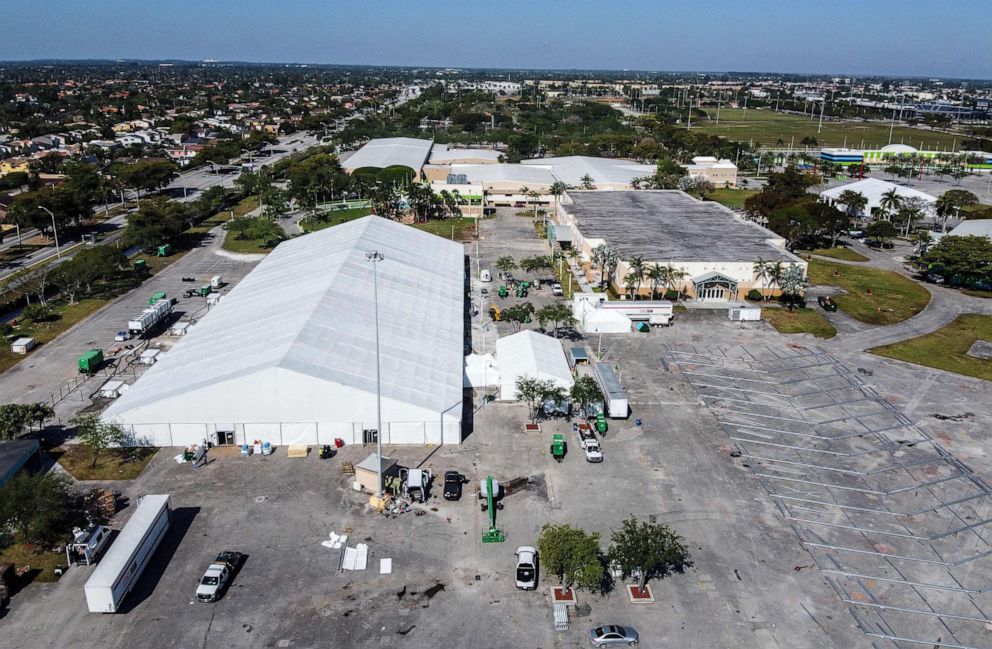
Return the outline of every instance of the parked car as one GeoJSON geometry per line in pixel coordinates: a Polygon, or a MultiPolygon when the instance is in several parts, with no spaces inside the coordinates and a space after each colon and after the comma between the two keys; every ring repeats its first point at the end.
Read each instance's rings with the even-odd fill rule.
{"type": "Polygon", "coordinates": [[[622,646],[620,645],[634,646],[639,643],[639,637],[637,631],[631,627],[627,627],[616,625],[604,625],[594,628],[589,631],[590,640],[593,646],[599,647],[622,646]]]}
{"type": "Polygon", "coordinates": [[[552,284],[552,294],[555,296],[563,296],[564,294],[562,285],[556,282],[552,284]]]}
{"type": "Polygon", "coordinates": [[[454,501],[459,500],[462,494],[462,486],[465,480],[463,475],[456,471],[446,471],[444,475],[443,495],[444,499],[454,501]]]}
{"type": "Polygon", "coordinates": [[[244,557],[240,552],[225,551],[218,554],[214,562],[210,564],[199,582],[195,595],[197,600],[203,602],[213,602],[220,598],[224,590],[229,584],[244,557]]]}
{"type": "Polygon", "coordinates": [[[535,548],[531,546],[519,546],[515,553],[517,558],[515,582],[516,588],[523,590],[531,590],[536,589],[537,584],[538,555],[535,548]]]}

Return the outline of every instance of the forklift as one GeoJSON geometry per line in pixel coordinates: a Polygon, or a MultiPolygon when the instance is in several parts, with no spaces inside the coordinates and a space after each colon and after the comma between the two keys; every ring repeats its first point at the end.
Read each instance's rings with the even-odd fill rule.
{"type": "Polygon", "coordinates": [[[490,318],[494,321],[501,321],[503,316],[502,309],[496,305],[492,305],[489,310],[490,318]]]}
{"type": "Polygon", "coordinates": [[[482,533],[482,543],[499,543],[505,541],[505,532],[496,527],[496,512],[497,508],[502,509],[502,504],[496,502],[501,488],[498,482],[490,474],[482,483],[479,495],[480,499],[485,499],[482,505],[483,511],[488,511],[489,523],[489,528],[482,533]]]}

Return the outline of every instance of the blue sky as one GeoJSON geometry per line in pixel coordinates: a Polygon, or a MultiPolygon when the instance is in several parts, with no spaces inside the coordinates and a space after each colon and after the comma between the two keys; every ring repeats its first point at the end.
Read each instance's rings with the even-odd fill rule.
{"type": "Polygon", "coordinates": [[[163,58],[354,64],[394,64],[464,67],[562,68],[839,73],[992,78],[992,54],[989,50],[992,10],[988,0],[925,1],[921,0],[744,0],[670,1],[664,0],[534,0],[462,1],[358,0],[43,0],[9,3],[0,22],[0,60],[51,58],[163,58]]]}

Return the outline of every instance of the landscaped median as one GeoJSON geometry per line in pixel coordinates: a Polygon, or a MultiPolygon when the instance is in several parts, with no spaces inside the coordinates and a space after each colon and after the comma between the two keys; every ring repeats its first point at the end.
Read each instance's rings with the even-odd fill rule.
{"type": "Polygon", "coordinates": [[[836,330],[822,314],[813,308],[795,309],[791,311],[785,308],[762,308],[762,317],[780,333],[786,334],[807,333],[819,338],[832,338],[837,334],[836,330]]]}
{"type": "Polygon", "coordinates": [[[967,354],[976,341],[988,341],[992,346],[992,316],[969,314],[959,316],[948,325],[931,333],[915,338],[867,350],[871,353],[898,360],[992,381],[992,360],[973,356],[967,354]]]}
{"type": "Polygon", "coordinates": [[[923,310],[930,301],[930,293],[918,283],[895,272],[823,261],[814,259],[808,263],[810,284],[822,286],[838,286],[847,293],[833,296],[840,309],[853,318],[862,322],[878,325],[888,325],[908,319],[923,310]]]}

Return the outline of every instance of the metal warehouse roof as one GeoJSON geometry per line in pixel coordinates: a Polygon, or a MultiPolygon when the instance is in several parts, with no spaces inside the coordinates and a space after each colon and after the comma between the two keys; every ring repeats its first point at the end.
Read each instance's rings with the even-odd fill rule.
{"type": "Polygon", "coordinates": [[[949,236],[980,236],[992,238],[992,219],[975,219],[963,221],[947,234],[949,236]]]}
{"type": "Polygon", "coordinates": [[[798,262],[798,258],[785,250],[774,245],[769,241],[781,241],[781,237],[762,227],[742,219],[730,210],[715,202],[701,202],[680,191],[569,191],[568,196],[571,203],[564,203],[564,210],[575,218],[576,226],[584,238],[602,239],[614,248],[624,260],[639,255],[649,262],[752,262],[759,257],[769,261],[798,262]]]}
{"type": "Polygon", "coordinates": [[[450,161],[465,159],[492,160],[494,163],[499,161],[500,152],[495,150],[487,149],[459,148],[450,148],[444,144],[435,144],[430,155],[430,164],[443,164],[450,161]]]}
{"type": "MultiPolygon", "coordinates": [[[[281,243],[240,283],[103,414],[106,419],[122,418],[127,423],[142,408],[162,409],[161,402],[197,403],[193,398],[178,402],[173,398],[238,379],[239,394],[231,396],[229,409],[252,410],[262,398],[251,395],[256,390],[272,399],[272,391],[292,389],[288,376],[312,377],[327,383],[326,403],[305,405],[310,412],[295,412],[296,421],[318,421],[317,409],[338,409],[334,384],[372,394],[376,393],[374,309],[372,264],[364,258],[367,250],[379,250],[385,259],[377,264],[383,398],[440,413],[461,402],[463,377],[464,250],[461,244],[373,215],[281,243]]],[[[173,421],[198,421],[192,412],[175,412],[173,421]]],[[[449,413],[460,419],[460,407],[449,413]]]]}
{"type": "Polygon", "coordinates": [[[654,175],[656,169],[654,165],[640,164],[627,160],[586,156],[567,156],[526,160],[522,161],[521,165],[542,167],[551,171],[555,178],[569,185],[580,186],[584,176],[588,175],[593,179],[593,183],[628,185],[635,178],[654,175]]]}
{"type": "Polygon", "coordinates": [[[429,140],[403,137],[372,139],[348,158],[344,164],[345,168],[352,170],[363,168],[384,168],[392,166],[404,166],[419,172],[426,162],[431,152],[433,141],[429,140]]]}

